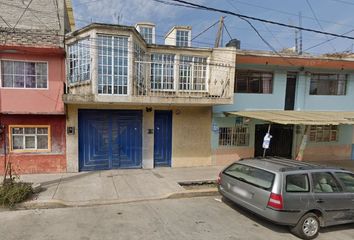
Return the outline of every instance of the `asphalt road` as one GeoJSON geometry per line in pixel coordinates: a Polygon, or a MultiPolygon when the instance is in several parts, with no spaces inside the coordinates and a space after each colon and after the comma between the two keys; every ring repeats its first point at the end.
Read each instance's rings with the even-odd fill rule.
{"type": "MultiPolygon", "coordinates": [[[[206,240],[210,239],[225,240],[247,239],[253,240],[276,239],[298,239],[289,233],[286,227],[274,225],[251,214],[230,203],[221,202],[219,197],[205,197],[201,198],[177,199],[93,207],[16,211],[0,212],[0,240],[50,240],[55,239],[66,240],[101,240],[110,239],[118,240],[122,239],[127,240],[143,239],[160,240],[181,239],[206,240]]],[[[354,240],[354,224],[342,226],[323,229],[318,240],[354,240]]]]}

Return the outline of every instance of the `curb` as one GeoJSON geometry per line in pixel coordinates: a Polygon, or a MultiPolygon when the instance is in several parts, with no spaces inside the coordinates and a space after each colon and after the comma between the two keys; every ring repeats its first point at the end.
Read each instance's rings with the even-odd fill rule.
{"type": "Polygon", "coordinates": [[[161,196],[140,198],[120,200],[119,199],[109,200],[96,200],[75,202],[71,201],[57,200],[35,201],[30,201],[18,204],[15,207],[16,210],[44,209],[64,208],[75,207],[88,207],[108,205],[130,203],[135,203],[147,201],[154,201],[168,199],[173,199],[188,198],[197,197],[214,196],[219,194],[217,189],[212,188],[210,189],[188,190],[172,193],[161,196]]]}

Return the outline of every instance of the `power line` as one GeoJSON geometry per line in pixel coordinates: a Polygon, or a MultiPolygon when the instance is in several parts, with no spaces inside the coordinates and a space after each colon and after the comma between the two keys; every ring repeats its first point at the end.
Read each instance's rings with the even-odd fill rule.
{"type": "MultiPolygon", "coordinates": [[[[180,5],[187,8],[198,8],[196,9],[211,11],[218,12],[243,18],[266,23],[280,26],[290,28],[321,34],[337,37],[344,38],[352,40],[354,40],[354,37],[327,32],[316,30],[314,29],[301,27],[283,23],[264,19],[246,15],[242,14],[239,14],[226,10],[210,7],[205,6],[181,0],[170,0],[172,1],[182,3],[186,5],[180,5]]],[[[153,1],[157,1],[161,2],[159,0],[155,0],[153,1]]]]}
{"type": "MultiPolygon", "coordinates": [[[[232,0],[234,1],[244,5],[250,6],[262,9],[271,11],[280,13],[286,15],[291,16],[298,17],[298,14],[285,11],[268,7],[258,5],[242,1],[238,0],[232,0]]],[[[331,21],[323,19],[319,19],[319,21],[323,22],[330,23],[337,25],[344,26],[354,27],[354,25],[345,24],[331,21]]],[[[316,20],[315,18],[308,16],[303,16],[303,18],[312,20],[316,20]]],[[[333,1],[335,0],[331,0],[333,1]]]]}
{"type": "Polygon", "coordinates": [[[192,41],[207,31],[213,27],[220,22],[218,21],[217,21],[210,26],[195,36],[190,40],[192,41]]]}
{"type": "MultiPolygon", "coordinates": [[[[306,0],[307,4],[309,7],[312,13],[315,18],[317,23],[321,29],[323,32],[324,30],[321,24],[318,19],[316,14],[309,0],[306,0]]],[[[330,44],[331,46],[335,52],[337,51],[333,44],[331,42],[330,44]]],[[[327,40],[329,39],[328,36],[325,36],[327,40]]]]}

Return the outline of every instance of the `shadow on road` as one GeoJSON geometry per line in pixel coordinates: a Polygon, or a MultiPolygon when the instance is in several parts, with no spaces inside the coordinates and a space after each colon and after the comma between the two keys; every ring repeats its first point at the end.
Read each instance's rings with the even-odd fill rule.
{"type": "Polygon", "coordinates": [[[260,216],[255,214],[244,208],[243,207],[236,204],[224,197],[223,196],[222,200],[224,203],[242,215],[254,221],[256,225],[257,224],[258,224],[271,230],[280,233],[289,233],[289,229],[287,226],[277,225],[265,219],[260,216]]]}
{"type": "MultiPolygon", "coordinates": [[[[289,227],[287,226],[278,225],[269,221],[261,216],[255,214],[231,201],[224,197],[223,196],[222,200],[224,203],[242,215],[252,220],[257,224],[261,225],[273,231],[280,233],[287,233],[291,234],[289,231],[289,227]]],[[[343,224],[345,225],[340,225],[322,228],[320,229],[320,233],[324,233],[333,232],[337,231],[350,230],[354,229],[354,224],[343,224]]]]}

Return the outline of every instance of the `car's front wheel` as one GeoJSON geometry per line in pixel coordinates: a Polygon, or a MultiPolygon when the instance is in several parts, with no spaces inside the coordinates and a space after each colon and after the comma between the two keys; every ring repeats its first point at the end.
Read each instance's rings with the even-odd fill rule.
{"type": "Polygon", "coordinates": [[[317,215],[313,213],[307,213],[301,218],[295,227],[291,228],[291,232],[300,238],[308,240],[313,239],[317,237],[319,233],[320,225],[319,219],[317,215]]]}

